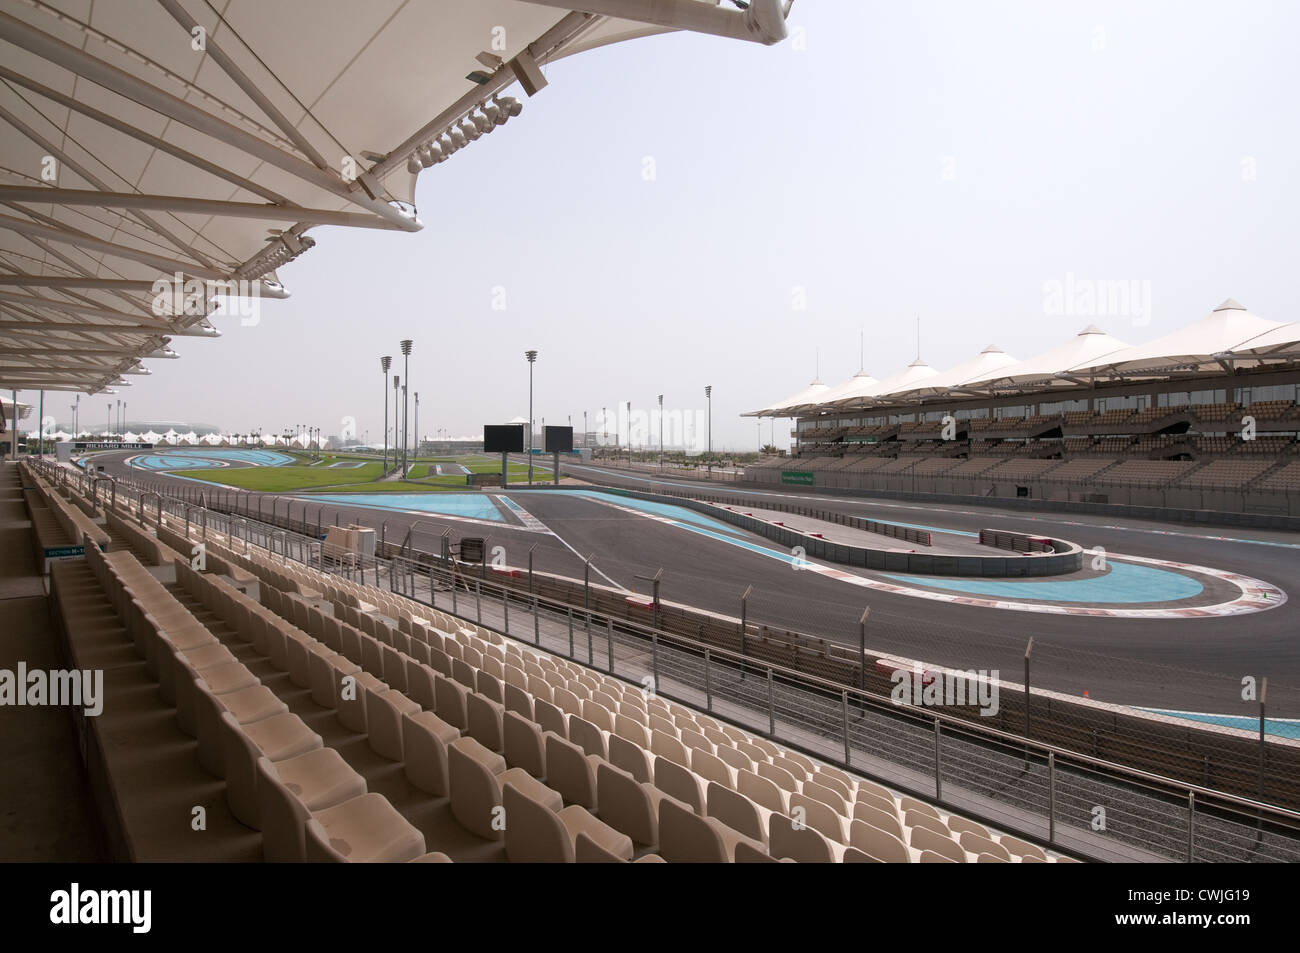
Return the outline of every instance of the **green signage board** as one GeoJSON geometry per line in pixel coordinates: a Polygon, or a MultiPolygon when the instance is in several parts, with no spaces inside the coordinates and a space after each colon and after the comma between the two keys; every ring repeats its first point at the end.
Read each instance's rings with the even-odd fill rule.
{"type": "Polygon", "coordinates": [[[791,485],[814,486],[814,473],[809,471],[782,471],[781,476],[781,480],[782,484],[791,485]]]}

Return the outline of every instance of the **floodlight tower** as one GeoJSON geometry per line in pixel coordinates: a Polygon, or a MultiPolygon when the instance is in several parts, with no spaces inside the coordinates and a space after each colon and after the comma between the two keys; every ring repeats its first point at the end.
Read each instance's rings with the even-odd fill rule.
{"type": "Polygon", "coordinates": [[[660,439],[659,460],[659,464],[662,469],[664,462],[663,416],[663,405],[664,395],[658,395],[659,415],[659,421],[660,425],[659,430],[660,439]]]}
{"type": "MultiPolygon", "coordinates": [[[[402,475],[405,476],[407,464],[408,434],[407,425],[409,418],[409,405],[406,399],[406,391],[404,387],[403,392],[402,441],[402,475]]],[[[404,374],[409,386],[409,358],[414,343],[409,339],[405,339],[399,342],[404,359],[404,374]]]]}
{"type": "Polygon", "coordinates": [[[394,412],[393,443],[394,445],[393,458],[396,469],[398,452],[397,445],[397,425],[399,410],[400,383],[401,379],[400,375],[393,375],[392,380],[394,392],[394,412]]]}
{"type": "Polygon", "coordinates": [[[414,433],[416,440],[416,450],[415,455],[417,460],[420,452],[420,433],[418,424],[419,422],[419,407],[420,401],[418,392],[414,392],[415,404],[415,422],[414,433]]]}
{"type": "Polygon", "coordinates": [[[383,356],[381,359],[381,366],[385,376],[384,399],[384,442],[383,465],[383,472],[387,474],[387,452],[388,446],[387,442],[388,432],[387,401],[388,375],[392,360],[391,356],[383,356]]]}
{"type": "Polygon", "coordinates": [[[711,399],[712,385],[706,385],[705,390],[705,394],[708,406],[708,445],[707,447],[710,460],[712,456],[711,425],[711,399]]]}
{"type": "Polygon", "coordinates": [[[533,368],[539,351],[535,350],[526,350],[525,355],[529,365],[529,408],[527,449],[528,453],[528,482],[530,486],[533,481],[533,461],[532,457],[533,441],[533,368]]]}

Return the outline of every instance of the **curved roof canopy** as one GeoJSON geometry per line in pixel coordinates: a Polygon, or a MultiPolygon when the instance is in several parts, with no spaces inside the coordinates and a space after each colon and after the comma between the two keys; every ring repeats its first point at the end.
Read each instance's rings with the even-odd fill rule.
{"type": "Polygon", "coordinates": [[[903,370],[879,382],[865,392],[852,394],[836,399],[833,405],[824,401],[820,406],[828,410],[833,406],[839,408],[850,408],[870,405],[877,396],[914,389],[940,373],[918,357],[903,370]]]}
{"type": "Polygon", "coordinates": [[[810,403],[789,406],[782,408],[788,412],[800,413],[808,411],[837,400],[861,395],[869,392],[879,385],[879,381],[862,369],[848,380],[819,392],[810,403]]]}
{"type": "Polygon", "coordinates": [[[320,225],[416,232],[415,183],[420,172],[449,159],[521,113],[524,104],[506,91],[517,82],[525,99],[548,85],[542,67],[565,56],[623,40],[679,29],[770,44],[784,38],[788,2],[756,0],[741,9],[712,0],[368,0],[265,0],[102,2],[87,0],[0,0],[0,211],[0,387],[98,393],[146,372],[142,359],[176,357],[167,344],[175,337],[216,337],[210,316],[246,310],[261,299],[286,296],[278,271],[314,245],[320,225]]]}
{"type": "Polygon", "coordinates": [[[1241,363],[1243,358],[1252,358],[1256,364],[1267,363],[1271,360],[1294,360],[1300,356],[1300,321],[1280,325],[1237,345],[1229,351],[1233,363],[1241,363]]]}
{"type": "Polygon", "coordinates": [[[814,379],[808,386],[794,395],[765,409],[742,414],[741,416],[770,417],[776,417],[789,416],[795,412],[795,408],[817,403],[822,394],[830,389],[826,384],[818,379],[814,379]]]}
{"type": "Polygon", "coordinates": [[[1054,385],[1076,385],[1087,380],[1073,374],[1073,369],[1093,363],[1100,359],[1127,349],[1129,345],[1093,325],[1089,325],[1062,345],[1024,361],[1012,364],[988,374],[972,378],[966,382],[966,389],[978,393],[1000,390],[1048,387],[1054,385]]]}
{"type": "Polygon", "coordinates": [[[1237,345],[1281,327],[1283,323],[1259,318],[1233,299],[1228,299],[1203,318],[1193,324],[1147,343],[1102,358],[1080,369],[1127,377],[1166,376],[1183,372],[1220,371],[1225,365],[1223,357],[1237,345]]]}
{"type": "Polygon", "coordinates": [[[888,395],[882,394],[877,396],[901,397],[905,395],[912,398],[934,396],[952,392],[961,392],[968,381],[984,377],[1020,363],[995,345],[990,344],[975,357],[949,370],[925,379],[921,384],[893,390],[888,395]]]}

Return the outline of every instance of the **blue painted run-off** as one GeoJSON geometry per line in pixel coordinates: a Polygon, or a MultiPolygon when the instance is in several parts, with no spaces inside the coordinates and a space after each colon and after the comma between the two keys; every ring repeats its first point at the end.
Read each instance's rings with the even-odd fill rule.
{"type": "Polygon", "coordinates": [[[1126,563],[1112,559],[1107,574],[1085,579],[1028,582],[987,579],[950,579],[909,575],[885,574],[886,578],[921,587],[938,588],[997,598],[1088,604],[1095,605],[1170,602],[1188,599],[1199,595],[1203,590],[1201,583],[1189,576],[1163,569],[1126,563]]]}
{"type": "Polygon", "coordinates": [[[132,458],[132,467],[149,470],[206,469],[222,467],[233,461],[261,466],[277,466],[292,462],[293,458],[285,454],[268,450],[214,448],[191,451],[167,451],[145,454],[132,458]]]}
{"type": "Polygon", "coordinates": [[[372,509],[406,512],[414,511],[498,522],[505,522],[505,517],[496,507],[489,496],[468,493],[370,494],[358,493],[354,494],[314,494],[302,498],[372,509]]]}
{"type": "MultiPolygon", "coordinates": [[[[1140,710],[1153,713],[1252,732],[1257,734],[1259,730],[1259,717],[1208,714],[1144,708],[1140,710]]],[[[1300,721],[1289,719],[1266,719],[1264,724],[1265,734],[1300,740],[1300,721]]]]}

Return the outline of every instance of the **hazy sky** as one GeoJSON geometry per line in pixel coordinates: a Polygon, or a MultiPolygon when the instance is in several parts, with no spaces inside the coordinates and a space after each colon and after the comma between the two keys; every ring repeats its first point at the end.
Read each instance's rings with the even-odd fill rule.
{"type": "MultiPolygon", "coordinates": [[[[812,379],[819,352],[821,380],[836,385],[858,370],[859,331],[866,332],[866,370],[883,379],[915,357],[915,319],[922,319],[921,355],[941,371],[994,342],[1021,359],[1054,346],[1089,322],[1137,344],[1191,322],[1231,295],[1265,319],[1298,320],[1297,211],[1300,3],[870,2],[799,0],[789,21],[796,36],[774,48],[681,33],[624,43],[557,62],[546,70],[550,82],[509,125],[420,176],[418,235],[317,227],[317,247],[280,272],[293,297],[265,303],[257,327],[219,318],[221,340],[174,339],[181,361],[148,361],[154,375],[122,390],[131,418],[205,421],[233,430],[312,424],[332,434],[349,415],[376,442],[382,425],[380,354],[398,355],[398,339],[413,338],[412,387],[421,391],[421,430],[464,434],[528,411],[525,349],[537,348],[535,416],[556,424],[627,400],[644,409],[662,392],[668,408],[703,409],[703,385],[714,385],[714,445],[753,448],[758,427],[738,415],[793,395],[812,379]],[[1149,281],[1151,313],[1082,317],[1047,314],[1045,282],[1080,280],[1149,281]]],[[[82,401],[84,423],[102,422],[105,396],[82,401]]]]}

